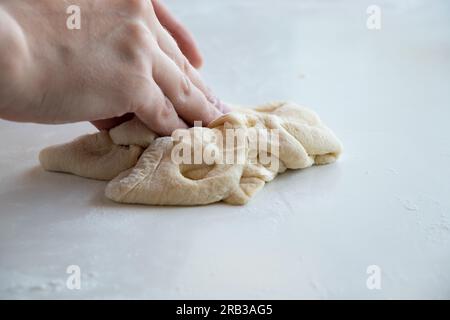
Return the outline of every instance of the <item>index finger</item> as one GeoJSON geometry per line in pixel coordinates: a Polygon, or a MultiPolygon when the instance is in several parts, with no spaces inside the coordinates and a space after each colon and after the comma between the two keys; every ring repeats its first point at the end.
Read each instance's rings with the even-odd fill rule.
{"type": "Polygon", "coordinates": [[[163,4],[156,0],[152,0],[153,6],[157,17],[160,22],[167,30],[173,37],[176,41],[180,49],[192,65],[196,68],[200,68],[203,62],[202,57],[194,39],[192,35],[171,13],[163,4]]]}

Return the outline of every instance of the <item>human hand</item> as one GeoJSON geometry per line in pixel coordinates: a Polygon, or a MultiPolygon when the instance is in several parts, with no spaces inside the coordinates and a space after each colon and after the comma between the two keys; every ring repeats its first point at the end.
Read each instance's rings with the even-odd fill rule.
{"type": "Polygon", "coordinates": [[[64,1],[46,0],[37,1],[25,0],[0,0],[1,21],[0,28],[0,51],[8,78],[0,76],[0,116],[8,120],[47,123],[63,123],[81,121],[91,121],[102,129],[110,125],[127,114],[134,113],[151,129],[162,135],[170,134],[174,129],[188,127],[197,119],[207,124],[221,115],[225,108],[211,93],[184,54],[198,67],[201,63],[201,58],[190,36],[172,17],[160,3],[141,0],[85,0],[77,1],[81,11],[81,30],[66,29],[66,5],[64,1]],[[179,42],[179,47],[168,31],[172,32],[179,42]],[[166,23],[167,30],[160,23],[166,23]]]}

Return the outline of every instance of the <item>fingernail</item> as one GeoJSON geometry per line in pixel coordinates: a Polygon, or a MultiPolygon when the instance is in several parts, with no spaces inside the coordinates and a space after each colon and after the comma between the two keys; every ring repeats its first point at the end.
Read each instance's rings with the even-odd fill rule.
{"type": "Polygon", "coordinates": [[[216,106],[216,104],[218,100],[215,96],[216,95],[210,94],[209,93],[206,97],[209,102],[215,106],[216,106]]]}

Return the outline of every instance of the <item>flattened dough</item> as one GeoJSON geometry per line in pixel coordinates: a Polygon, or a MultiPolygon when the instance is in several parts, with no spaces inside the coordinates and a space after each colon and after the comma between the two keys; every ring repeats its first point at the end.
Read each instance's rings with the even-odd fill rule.
{"type": "Polygon", "coordinates": [[[82,136],[68,143],[49,147],[41,151],[39,155],[39,159],[42,166],[45,170],[70,173],[83,177],[101,180],[110,180],[123,171],[133,167],[136,163],[143,150],[141,146],[133,145],[122,146],[114,144],[107,131],[103,131],[96,133],[82,136]]]}
{"type": "MultiPolygon", "coordinates": [[[[47,170],[69,172],[86,177],[107,180],[114,178],[106,187],[106,197],[118,202],[158,205],[201,205],[222,201],[232,204],[244,204],[268,182],[287,169],[301,169],[316,164],[327,164],[335,161],[341,152],[341,144],[332,132],[322,123],[317,115],[309,109],[290,103],[274,103],[251,109],[238,109],[212,122],[208,128],[198,128],[184,129],[192,138],[196,129],[208,134],[223,133],[226,128],[248,130],[252,128],[267,129],[277,129],[279,133],[279,152],[277,156],[279,165],[275,168],[261,163],[262,151],[258,145],[247,143],[235,148],[245,148],[245,160],[237,164],[207,164],[203,162],[199,164],[178,164],[173,161],[171,155],[173,150],[180,142],[175,141],[170,137],[158,137],[149,130],[136,118],[107,132],[101,132],[94,135],[84,136],[68,144],[48,148],[43,150],[40,155],[41,164],[47,170]]],[[[201,141],[203,149],[213,145],[222,153],[226,149],[215,141],[201,141]]],[[[184,147],[193,148],[195,138],[184,143],[192,144],[184,147]]]]}

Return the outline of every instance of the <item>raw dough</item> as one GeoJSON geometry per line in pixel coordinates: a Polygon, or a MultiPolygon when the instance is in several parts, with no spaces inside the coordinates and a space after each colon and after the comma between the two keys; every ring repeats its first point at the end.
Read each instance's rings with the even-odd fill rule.
{"type": "Polygon", "coordinates": [[[109,134],[113,142],[118,145],[137,145],[146,148],[157,138],[156,134],[148,129],[138,118],[134,117],[133,119],[122,124],[110,130],[109,134]]]}
{"type": "Polygon", "coordinates": [[[106,187],[106,197],[118,202],[160,205],[201,205],[221,201],[233,204],[245,204],[265,183],[274,179],[277,174],[289,169],[305,168],[315,164],[325,164],[334,162],[341,152],[341,144],[335,136],[320,120],[314,112],[291,103],[274,103],[251,109],[238,109],[212,122],[208,128],[195,128],[180,130],[179,134],[188,134],[192,139],[185,141],[175,141],[170,137],[157,137],[136,118],[109,131],[81,137],[70,143],[45,149],[40,154],[41,163],[46,170],[70,172],[85,177],[108,180],[114,178],[106,187]],[[233,146],[234,152],[243,151],[244,157],[240,163],[228,164],[207,163],[191,164],[176,164],[171,156],[175,148],[193,150],[195,143],[200,143],[201,151],[212,147],[221,154],[230,150],[217,139],[225,136],[225,129],[231,128],[248,132],[253,128],[279,129],[279,143],[278,166],[273,167],[263,162],[263,155],[267,156],[267,150],[262,150],[261,146],[250,143],[248,138],[244,143],[233,146]],[[197,140],[199,132],[216,139],[197,140]]]}
{"type": "Polygon", "coordinates": [[[123,171],[130,168],[135,165],[143,151],[142,147],[135,145],[131,145],[121,146],[114,143],[107,131],[102,131],[95,134],[85,135],[80,137],[69,143],[49,147],[41,151],[39,155],[39,159],[42,166],[45,170],[71,173],[77,175],[89,178],[101,180],[110,180],[123,171]]]}

